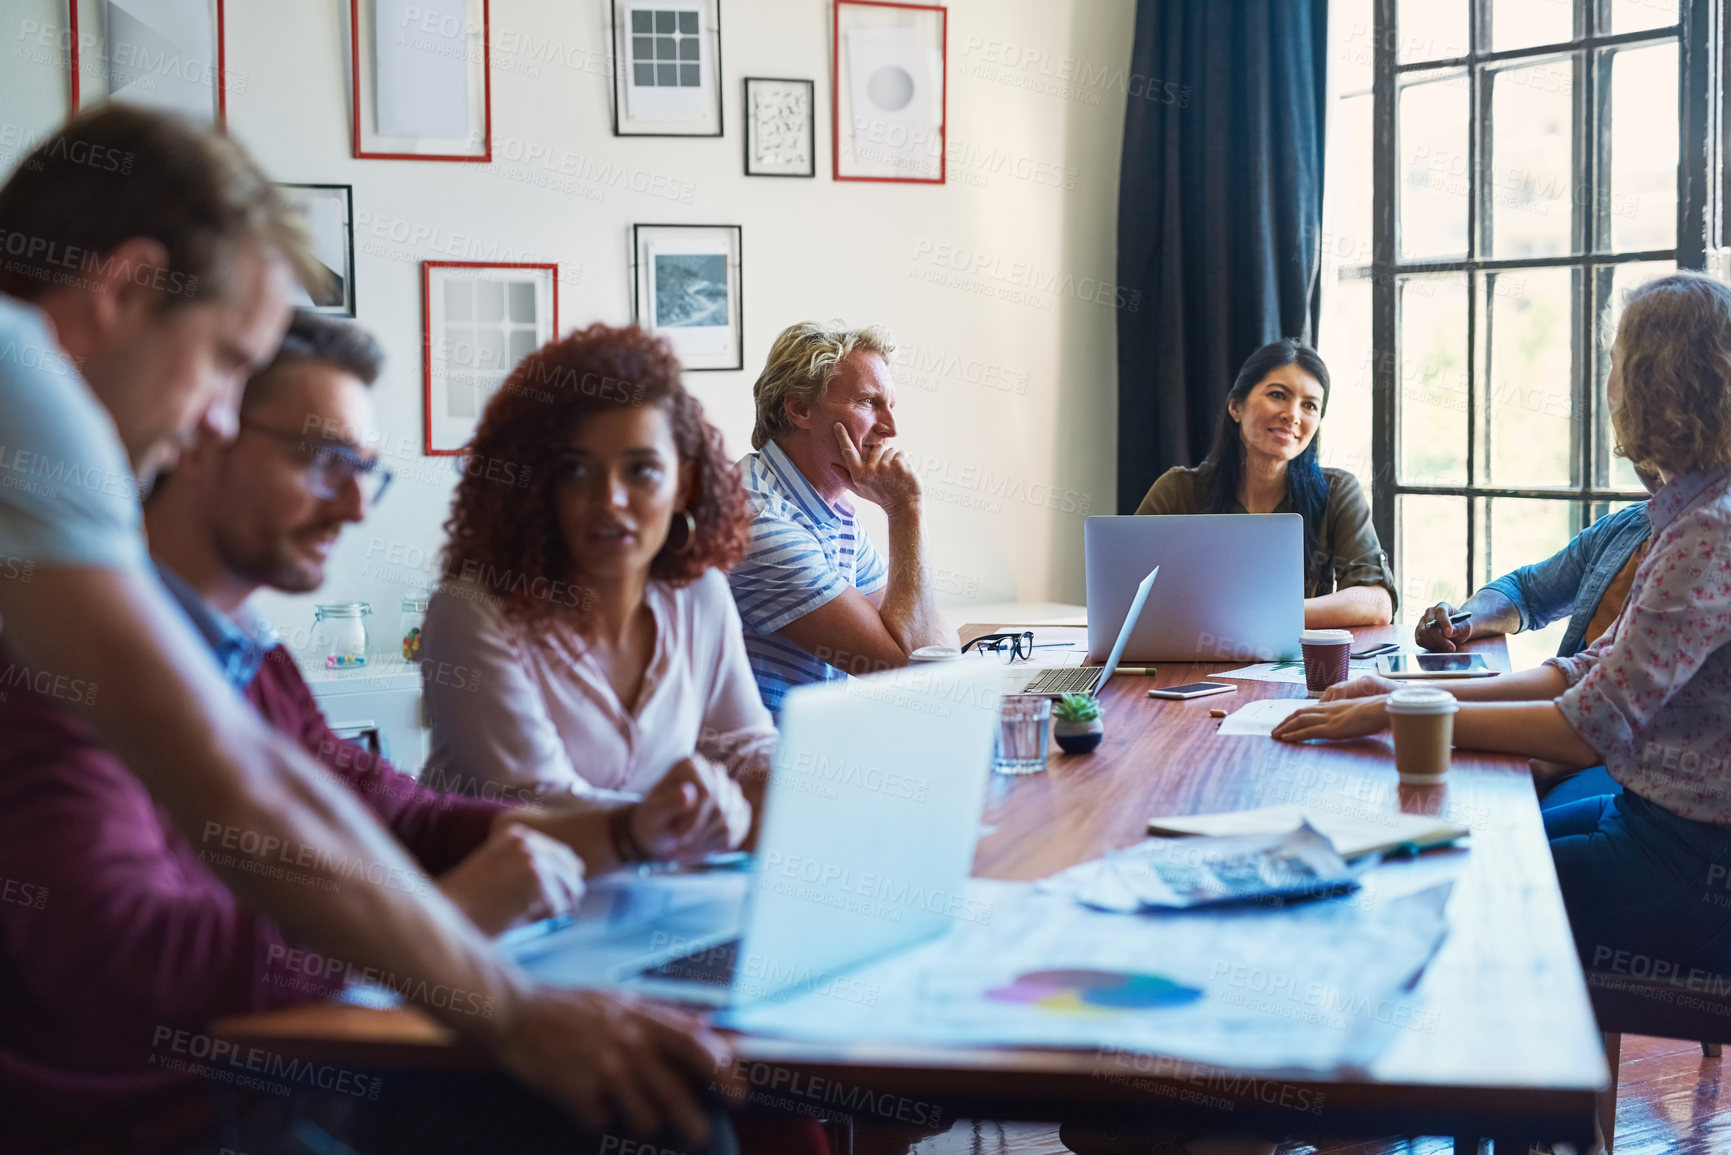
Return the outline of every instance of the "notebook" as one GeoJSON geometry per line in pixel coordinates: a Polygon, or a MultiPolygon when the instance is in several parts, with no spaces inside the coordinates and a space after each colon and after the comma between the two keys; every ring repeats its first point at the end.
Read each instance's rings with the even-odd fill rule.
{"type": "Polygon", "coordinates": [[[1275,834],[1295,829],[1305,821],[1329,839],[1343,859],[1351,859],[1374,853],[1426,849],[1451,843],[1470,833],[1467,826],[1432,816],[1390,812],[1367,817],[1339,814],[1294,803],[1236,812],[1150,819],[1147,832],[1159,836],[1275,834]]]}

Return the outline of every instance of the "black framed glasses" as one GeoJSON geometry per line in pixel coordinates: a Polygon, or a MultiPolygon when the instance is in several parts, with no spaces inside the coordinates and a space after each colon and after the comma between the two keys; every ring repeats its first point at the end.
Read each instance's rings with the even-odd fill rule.
{"type": "Polygon", "coordinates": [[[979,653],[1001,653],[1006,651],[1010,653],[1010,661],[1031,659],[1034,646],[1034,635],[1032,630],[1019,633],[1004,633],[983,635],[970,641],[961,648],[964,653],[972,649],[979,653]]]}
{"type": "Polygon", "coordinates": [[[243,420],[240,427],[294,447],[307,459],[303,479],[309,491],[322,500],[338,500],[352,480],[357,483],[366,506],[375,506],[381,499],[394,475],[375,457],[366,457],[351,445],[276,429],[243,420]]]}

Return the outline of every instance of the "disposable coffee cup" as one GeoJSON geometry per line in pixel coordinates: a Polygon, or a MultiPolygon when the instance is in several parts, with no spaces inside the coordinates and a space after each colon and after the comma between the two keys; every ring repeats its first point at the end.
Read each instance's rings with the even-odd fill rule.
{"type": "Polygon", "coordinates": [[[1301,634],[1301,646],[1307,688],[1311,696],[1319,696],[1331,686],[1347,681],[1350,668],[1350,649],[1353,639],[1351,632],[1343,629],[1306,629],[1301,634]]]}
{"type": "Polygon", "coordinates": [[[1457,700],[1445,690],[1426,687],[1398,689],[1389,695],[1386,707],[1394,737],[1396,763],[1400,781],[1409,784],[1429,784],[1439,782],[1447,772],[1450,762],[1454,716],[1459,708],[1457,700]]]}
{"type": "Polygon", "coordinates": [[[910,654],[910,663],[926,663],[947,661],[956,659],[961,656],[961,651],[955,647],[940,645],[931,645],[918,648],[910,654]]]}

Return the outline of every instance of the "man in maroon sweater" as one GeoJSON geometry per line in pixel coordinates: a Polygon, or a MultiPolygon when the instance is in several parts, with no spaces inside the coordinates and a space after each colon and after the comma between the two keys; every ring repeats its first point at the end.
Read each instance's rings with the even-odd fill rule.
{"type": "MultiPolygon", "coordinates": [[[[13,995],[0,1001],[0,1149],[174,1151],[212,1134],[212,1089],[234,1083],[215,1061],[203,1077],[186,1072],[211,1056],[212,1041],[201,1033],[213,1017],[325,997],[353,978],[402,990],[413,978],[359,970],[296,945],[274,924],[241,907],[210,869],[218,856],[254,852],[248,832],[207,826],[196,844],[178,835],[141,786],[65,705],[102,688],[45,676],[0,651],[0,980],[13,995]]],[[[159,485],[145,510],[150,542],[164,583],[257,711],[357,792],[462,911],[491,934],[521,918],[566,910],[581,893],[583,871],[613,870],[627,853],[680,859],[739,844],[750,813],[731,782],[690,766],[639,802],[609,810],[571,804],[516,807],[427,790],[331,732],[293,661],[245,607],[261,585],[299,593],[316,589],[335,538],[382,489],[368,385],[379,368],[376,347],[357,327],[307,314],[297,318],[276,359],[247,385],[235,442],[203,437],[159,485]]],[[[368,1100],[379,1088],[351,1072],[345,1088],[302,1066],[309,1073],[297,1092],[368,1100]]],[[[290,876],[314,847],[280,847],[266,861],[290,876]]],[[[430,994],[457,1004],[479,996],[456,990],[430,994]]],[[[369,873],[368,863],[348,863],[338,875],[369,873]]]]}

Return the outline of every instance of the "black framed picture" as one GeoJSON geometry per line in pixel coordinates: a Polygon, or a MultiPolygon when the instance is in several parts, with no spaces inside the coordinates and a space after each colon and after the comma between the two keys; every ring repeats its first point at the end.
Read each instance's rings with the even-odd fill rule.
{"type": "Polygon", "coordinates": [[[744,79],[744,124],[745,174],[749,176],[815,177],[815,83],[811,80],[749,77],[744,79]]]}
{"type": "Polygon", "coordinates": [[[611,39],[613,62],[613,129],[615,136],[683,136],[716,137],[723,135],[720,44],[720,0],[611,0],[611,39]]]}
{"type": "Polygon", "coordinates": [[[669,341],[686,370],[735,370],[743,368],[742,309],[742,227],[737,225],[662,225],[642,224],[633,226],[634,319],[644,328],[669,341]]]}
{"type": "Polygon", "coordinates": [[[294,305],[323,313],[352,317],[356,316],[355,270],[353,227],[352,186],[337,184],[278,184],[279,188],[301,216],[310,238],[312,253],[329,275],[327,287],[316,295],[298,289],[294,305]]]}

